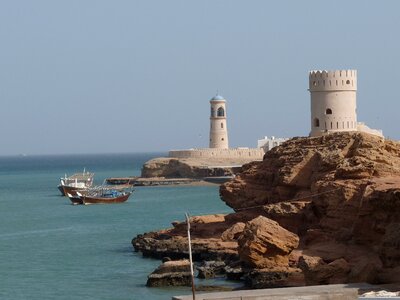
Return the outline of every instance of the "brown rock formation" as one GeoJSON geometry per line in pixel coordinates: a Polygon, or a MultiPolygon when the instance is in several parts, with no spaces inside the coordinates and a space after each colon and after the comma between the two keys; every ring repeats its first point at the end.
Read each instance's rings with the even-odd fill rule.
{"type": "MultiPolygon", "coordinates": [[[[358,132],[331,134],[323,137],[295,138],[268,152],[262,162],[254,162],[243,166],[243,171],[233,179],[220,187],[221,198],[236,212],[209,222],[197,222],[193,228],[195,259],[224,259],[228,269],[231,264],[239,269],[236,263],[239,258],[249,286],[257,287],[291,285],[356,282],[383,283],[400,281],[400,152],[400,143],[358,132]],[[259,220],[264,220],[269,226],[258,225],[259,220]],[[256,219],[260,215],[269,219],[256,219]]],[[[185,253],[179,246],[186,244],[182,222],[173,228],[156,233],[150,233],[134,240],[136,249],[153,255],[163,247],[185,253]],[[165,241],[174,241],[171,245],[165,241]]]]}
{"type": "Polygon", "coordinates": [[[159,158],[155,158],[146,162],[143,166],[141,176],[147,178],[154,177],[177,178],[197,178],[197,179],[214,176],[230,176],[241,171],[241,167],[236,167],[249,162],[249,159],[214,159],[210,158],[206,159],[191,158],[181,159],[175,158],[161,157],[159,158]]]}
{"type": "Polygon", "coordinates": [[[287,267],[289,266],[289,255],[293,249],[297,248],[299,241],[299,239],[297,235],[283,228],[276,222],[270,219],[260,216],[259,216],[246,224],[243,231],[238,240],[239,246],[239,254],[240,260],[250,267],[259,269],[264,268],[287,267]]]}
{"type": "Polygon", "coordinates": [[[182,260],[178,261],[168,261],[163,263],[153,272],[149,276],[146,285],[150,287],[173,286],[191,286],[191,281],[190,264],[189,260],[182,260]]]}

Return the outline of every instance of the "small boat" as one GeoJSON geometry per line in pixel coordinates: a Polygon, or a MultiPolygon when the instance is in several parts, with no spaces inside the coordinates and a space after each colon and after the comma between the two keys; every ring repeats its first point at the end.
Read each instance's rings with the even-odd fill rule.
{"type": "Polygon", "coordinates": [[[86,205],[91,204],[104,204],[121,203],[127,201],[130,196],[133,192],[132,190],[126,191],[128,190],[119,190],[112,188],[102,186],[98,187],[89,189],[82,191],[76,191],[75,194],[67,194],[70,200],[74,205],[78,204],[82,204],[86,205]]]}
{"type": "Polygon", "coordinates": [[[84,168],[84,171],[81,173],[77,173],[70,176],[68,178],[66,174],[64,178],[60,178],[60,183],[58,186],[58,188],[63,196],[66,196],[68,193],[74,195],[76,191],[82,191],[86,189],[91,187],[93,185],[93,181],[94,173],[86,172],[84,168]]]}

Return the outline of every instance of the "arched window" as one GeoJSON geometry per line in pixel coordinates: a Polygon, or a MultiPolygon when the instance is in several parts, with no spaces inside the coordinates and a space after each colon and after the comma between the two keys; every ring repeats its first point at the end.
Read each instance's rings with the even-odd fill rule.
{"type": "Polygon", "coordinates": [[[211,117],[214,117],[215,115],[215,111],[213,107],[211,107],[211,117]]]}
{"type": "Polygon", "coordinates": [[[221,123],[221,127],[223,130],[224,127],[223,123],[221,123]]]}
{"type": "Polygon", "coordinates": [[[332,114],[332,109],[328,108],[327,108],[325,113],[328,115],[328,114],[332,114]]]}
{"type": "Polygon", "coordinates": [[[319,119],[317,118],[315,118],[314,121],[314,127],[319,127],[320,125],[319,119]]]}
{"type": "Polygon", "coordinates": [[[217,116],[220,117],[224,117],[225,112],[224,114],[224,108],[223,107],[219,107],[217,111],[217,116]]]}

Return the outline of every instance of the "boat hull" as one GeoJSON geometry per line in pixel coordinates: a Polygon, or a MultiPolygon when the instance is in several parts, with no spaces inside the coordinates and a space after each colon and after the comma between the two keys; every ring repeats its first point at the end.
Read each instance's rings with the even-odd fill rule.
{"type": "Polygon", "coordinates": [[[62,196],[66,196],[66,194],[64,192],[63,186],[62,185],[58,185],[58,190],[61,192],[62,196]]]}
{"type": "Polygon", "coordinates": [[[76,192],[82,192],[86,191],[87,188],[85,187],[74,187],[65,185],[63,186],[62,187],[64,196],[69,194],[74,196],[78,193],[76,192]]]}
{"type": "Polygon", "coordinates": [[[76,196],[73,196],[69,197],[69,198],[73,205],[82,205],[83,203],[82,199],[80,198],[82,197],[76,196]]]}
{"type": "Polygon", "coordinates": [[[105,197],[98,197],[84,196],[80,197],[82,201],[82,204],[86,205],[91,204],[106,204],[121,203],[127,201],[130,196],[132,193],[130,192],[123,195],[116,197],[109,198],[105,197]]]}

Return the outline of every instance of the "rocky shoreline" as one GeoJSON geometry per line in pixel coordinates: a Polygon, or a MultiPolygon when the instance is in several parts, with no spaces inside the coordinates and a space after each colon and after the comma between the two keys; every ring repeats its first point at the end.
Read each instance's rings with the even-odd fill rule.
{"type": "MultiPolygon", "coordinates": [[[[216,271],[211,266],[206,273],[231,278],[239,278],[250,288],[261,288],[361,282],[376,284],[400,283],[400,144],[395,142],[367,134],[354,132],[333,134],[314,138],[295,138],[267,152],[262,162],[254,162],[243,166],[241,173],[220,187],[221,199],[236,212],[226,215],[195,216],[191,218],[193,259],[200,265],[207,265],[207,261],[222,262],[216,271]]],[[[145,256],[176,259],[187,258],[186,222],[174,222],[171,228],[139,235],[132,240],[133,247],[145,256]]]]}

